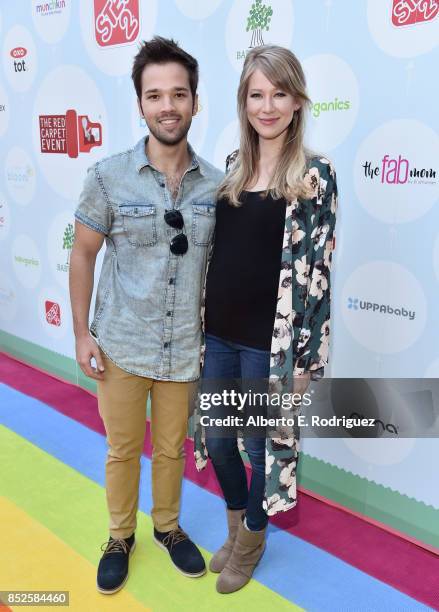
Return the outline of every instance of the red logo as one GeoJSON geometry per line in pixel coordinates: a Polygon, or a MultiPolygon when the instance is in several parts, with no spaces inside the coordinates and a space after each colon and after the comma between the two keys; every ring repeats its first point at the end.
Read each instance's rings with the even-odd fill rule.
{"type": "Polygon", "coordinates": [[[394,26],[398,27],[416,24],[431,21],[437,17],[439,13],[439,0],[393,0],[392,17],[392,22],[394,26]]]}
{"type": "Polygon", "coordinates": [[[139,32],[140,17],[139,14],[139,0],[94,0],[95,34],[96,40],[99,46],[103,47],[117,45],[129,44],[134,42],[139,32]]]}
{"type": "Polygon", "coordinates": [[[61,312],[59,304],[48,300],[46,300],[45,303],[46,317],[46,321],[50,324],[56,326],[61,326],[61,312]]]}
{"type": "Polygon", "coordinates": [[[94,147],[102,145],[102,127],[100,123],[92,123],[89,119],[87,115],[77,115],[76,111],[72,110],[68,110],[65,115],[39,115],[41,153],[50,153],[67,154],[72,158],[77,158],[79,152],[87,153],[94,147]]]}
{"type": "Polygon", "coordinates": [[[16,47],[10,51],[10,55],[14,58],[21,58],[26,56],[27,55],[27,51],[25,48],[21,47],[16,47]]]}

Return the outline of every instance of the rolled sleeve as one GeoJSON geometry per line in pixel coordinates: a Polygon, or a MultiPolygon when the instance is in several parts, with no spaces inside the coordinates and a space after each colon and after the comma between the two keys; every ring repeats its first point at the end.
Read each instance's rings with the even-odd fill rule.
{"type": "Polygon", "coordinates": [[[88,169],[77,208],[75,212],[75,217],[78,221],[91,229],[104,235],[108,235],[111,225],[111,209],[98,172],[97,163],[88,169]]]}

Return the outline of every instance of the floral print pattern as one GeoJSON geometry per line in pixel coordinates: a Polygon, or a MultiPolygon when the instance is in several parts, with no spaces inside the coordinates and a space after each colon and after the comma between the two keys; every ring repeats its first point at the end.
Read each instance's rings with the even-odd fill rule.
{"type": "MultiPolygon", "coordinates": [[[[309,160],[304,181],[309,191],[309,197],[297,199],[287,203],[278,290],[277,304],[272,337],[269,381],[271,393],[292,393],[294,382],[294,376],[309,372],[314,380],[320,378],[328,361],[329,344],[331,291],[330,276],[332,254],[335,238],[335,221],[338,201],[336,175],[332,164],[325,158],[315,157],[309,160]]],[[[300,433],[298,428],[279,428],[275,435],[266,439],[266,479],[263,506],[269,516],[291,509],[297,504],[296,471],[299,454],[300,433]]],[[[202,430],[196,427],[195,436],[195,461],[199,471],[205,467],[208,457],[202,430]]],[[[236,151],[227,158],[227,168],[236,160],[236,151]]],[[[243,448],[243,440],[239,439],[239,448],[243,448]]],[[[202,323],[204,323],[204,312],[202,308],[202,323]]]]}

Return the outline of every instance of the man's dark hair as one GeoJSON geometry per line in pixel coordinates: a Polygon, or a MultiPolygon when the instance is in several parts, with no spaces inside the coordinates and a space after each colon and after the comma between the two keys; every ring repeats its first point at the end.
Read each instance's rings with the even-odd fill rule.
{"type": "Polygon", "coordinates": [[[188,72],[191,93],[194,101],[197,89],[199,72],[197,60],[178,46],[174,40],[165,38],[156,36],[149,41],[143,41],[139,50],[134,59],[132,71],[132,78],[137,96],[140,100],[142,95],[141,86],[141,77],[144,67],[150,64],[162,64],[170,62],[175,62],[181,64],[188,72]]]}

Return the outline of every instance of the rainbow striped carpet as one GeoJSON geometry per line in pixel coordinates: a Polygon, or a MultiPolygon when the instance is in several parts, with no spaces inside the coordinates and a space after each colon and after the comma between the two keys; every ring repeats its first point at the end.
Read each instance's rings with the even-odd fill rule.
{"type": "MultiPolygon", "coordinates": [[[[200,579],[186,579],[172,567],[166,555],[153,544],[151,537],[150,442],[146,440],[143,458],[137,547],[130,564],[130,578],[125,588],[114,596],[100,595],[95,588],[96,567],[101,554],[99,547],[107,538],[107,519],[104,484],[106,441],[95,398],[83,390],[52,378],[0,353],[0,523],[3,529],[0,558],[0,590],[64,590],[70,593],[70,609],[75,611],[150,610],[155,612],[240,610],[249,612],[270,610],[351,611],[415,611],[439,609],[439,557],[340,510],[302,493],[297,508],[275,519],[270,525],[266,552],[249,585],[237,594],[222,596],[215,592],[215,575],[209,573],[200,579]]],[[[191,456],[191,442],[187,441],[188,458],[183,489],[181,524],[200,547],[207,561],[225,538],[224,508],[212,470],[196,473],[191,456]]]]}

